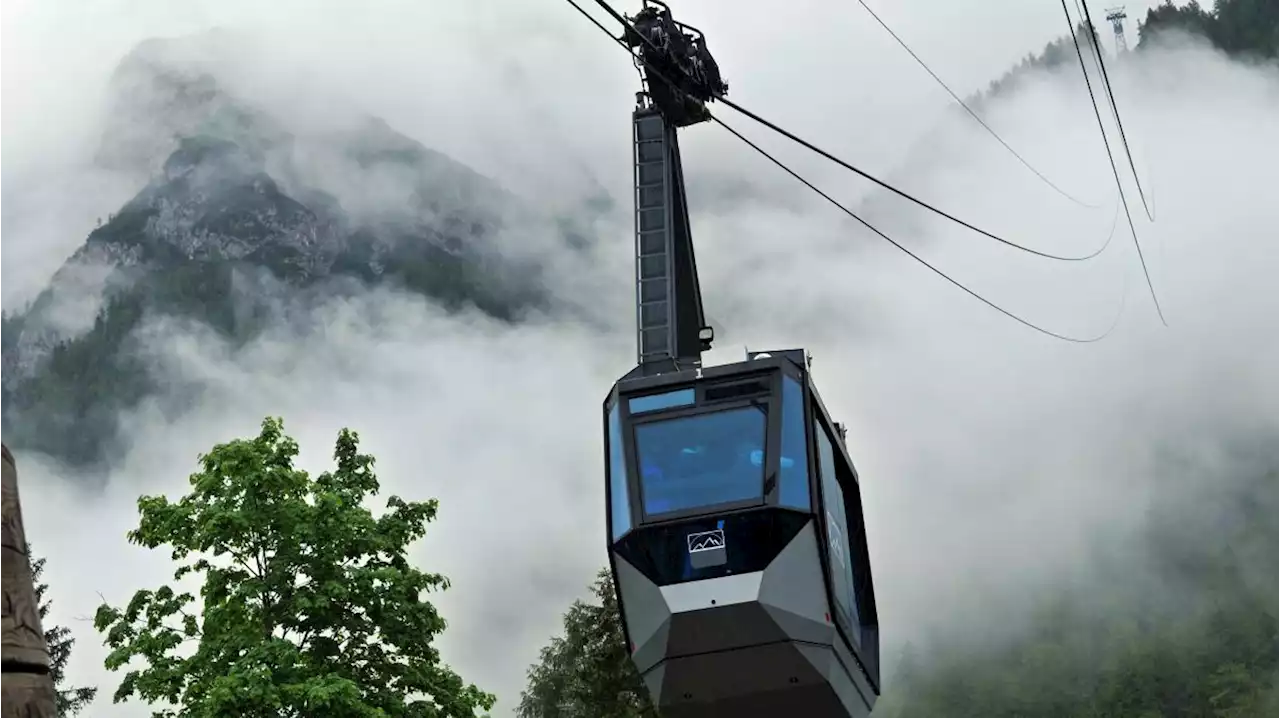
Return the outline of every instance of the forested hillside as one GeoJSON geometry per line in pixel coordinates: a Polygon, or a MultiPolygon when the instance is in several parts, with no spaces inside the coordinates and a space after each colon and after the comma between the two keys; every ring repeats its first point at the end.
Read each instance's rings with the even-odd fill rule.
{"type": "MultiPolygon", "coordinates": [[[[1170,0],[1164,0],[1163,4],[1148,11],[1138,24],[1138,50],[1148,50],[1162,36],[1171,33],[1182,33],[1207,41],[1220,50],[1240,60],[1259,59],[1275,59],[1277,55],[1277,9],[1280,3],[1266,0],[1215,0],[1211,10],[1207,10],[1195,0],[1177,6],[1170,0]]],[[[1049,43],[1038,53],[1030,53],[987,87],[984,93],[969,99],[970,104],[981,104],[984,99],[1009,91],[1032,71],[1077,65],[1076,39],[1086,62],[1092,67],[1091,49],[1087,44],[1090,33],[1082,22],[1076,27],[1075,36],[1065,35],[1049,43]]],[[[1108,43],[1099,38],[1110,30],[1101,17],[1094,17],[1094,37],[1103,50],[1104,55],[1109,54],[1108,43]]]]}
{"type": "MultiPolygon", "coordinates": [[[[1192,504],[1158,507],[1145,539],[1146,573],[1120,563],[1103,567],[1100,579],[1063,592],[1039,607],[1029,634],[983,651],[911,648],[901,656],[889,689],[876,709],[876,718],[996,718],[1020,716],[1101,716],[1242,718],[1277,714],[1277,495],[1276,444],[1271,440],[1250,457],[1239,457],[1240,473],[1221,477],[1214,488],[1192,504]]],[[[1204,467],[1184,466],[1182,471],[1204,471],[1204,467]]]]}
{"type": "MultiPolygon", "coordinates": [[[[1065,35],[1049,42],[1039,54],[1030,53],[997,79],[991,82],[984,93],[970,98],[968,102],[972,106],[981,106],[984,100],[1013,90],[1020,80],[1036,70],[1053,69],[1067,64],[1074,65],[1079,61],[1076,46],[1078,41],[1080,51],[1088,61],[1091,49],[1088,45],[1088,39],[1091,34],[1083,22],[1075,28],[1074,35],[1065,35]]],[[[1093,36],[1097,42],[1096,30],[1093,36]]]]}
{"type": "Polygon", "coordinates": [[[1277,59],[1277,20],[1279,4],[1271,0],[1215,0],[1212,10],[1207,10],[1195,0],[1183,5],[1176,5],[1170,0],[1164,0],[1163,4],[1149,11],[1139,27],[1140,38],[1139,49],[1149,45],[1164,32],[1176,30],[1204,38],[1224,52],[1243,58],[1277,59]]]}

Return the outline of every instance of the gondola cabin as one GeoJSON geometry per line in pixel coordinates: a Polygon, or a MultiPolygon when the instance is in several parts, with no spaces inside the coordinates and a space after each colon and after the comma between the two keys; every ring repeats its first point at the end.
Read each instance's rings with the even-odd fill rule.
{"type": "Polygon", "coordinates": [[[645,376],[634,373],[616,383],[604,405],[610,559],[631,654],[664,718],[754,717],[839,718],[868,716],[879,692],[878,624],[858,483],[839,425],[833,424],[810,378],[803,350],[749,354],[746,362],[645,376]]]}

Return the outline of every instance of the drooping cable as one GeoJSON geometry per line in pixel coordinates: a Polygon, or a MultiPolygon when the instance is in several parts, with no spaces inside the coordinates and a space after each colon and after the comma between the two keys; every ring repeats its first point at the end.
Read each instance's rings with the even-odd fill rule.
{"type": "MultiPolygon", "coordinates": [[[[1119,309],[1110,327],[1100,335],[1085,338],[1075,337],[1051,331],[1029,321],[994,303],[934,266],[872,225],[743,135],[712,114],[712,120],[816,193],[893,246],[958,288],[1005,316],[1039,333],[1064,341],[1075,343],[1094,343],[1107,337],[1115,329],[1123,312],[1125,302],[1123,294],[1119,309]]],[[[614,36],[595,18],[588,13],[574,0],[565,0],[605,34],[630,53],[629,49],[624,41],[614,36]]],[[[659,71],[647,65],[648,70],[666,82],[659,71]]],[[[1113,217],[1112,235],[1114,233],[1115,221],[1113,217]]]]}
{"type": "MultiPolygon", "coordinates": [[[[1124,309],[1125,299],[1123,293],[1120,305],[1112,322],[1106,331],[1093,337],[1082,338],[1058,333],[1040,326],[998,305],[936,267],[898,242],[817,187],[762,148],[712,114],[711,119],[770,161],[853,219],[884,240],[951,284],[1003,315],[1037,332],[1054,338],[1073,343],[1092,343],[1100,341],[1110,335],[1117,325],[1124,309]]],[[[1112,234],[1117,222],[1113,221],[1112,234]]],[[[1114,218],[1118,219],[1118,210],[1114,218]]]]}
{"type": "MultiPolygon", "coordinates": [[[[917,205],[974,232],[1014,249],[1044,258],[1059,261],[1085,261],[1098,256],[1109,246],[1110,238],[1094,251],[1082,256],[1065,256],[1044,252],[1009,240],[967,222],[895,187],[777,125],[746,108],[724,97],[716,97],[717,101],[852,172],[917,205]]],[[[620,46],[631,55],[631,50],[624,42],[615,37],[574,0],[569,0],[574,7],[604,32],[617,41],[620,46]]],[[[632,28],[631,24],[604,0],[594,0],[625,28],[632,28]]],[[[684,94],[676,83],[646,63],[646,70],[680,94],[684,94]]],[[[646,43],[653,44],[648,38],[643,38],[646,43]]]]}
{"type": "Polygon", "coordinates": [[[1099,208],[1101,205],[1087,203],[1075,197],[1060,187],[1033,166],[992,128],[931,69],[912,49],[864,0],[857,1],[871,16],[951,97],[970,116],[1028,170],[1063,197],[1081,206],[1089,208],[1099,208]]]}
{"type": "MultiPolygon", "coordinates": [[[[1098,41],[1096,30],[1090,30],[1085,23],[1084,18],[1084,13],[1079,0],[1073,0],[1077,10],[1077,14],[1080,19],[1080,24],[1078,28],[1092,35],[1092,41],[1095,45],[1098,41]]],[[[1097,77],[1101,78],[1102,74],[1102,67],[1099,62],[1097,53],[1088,52],[1093,67],[1097,69],[1097,77]]],[[[1112,117],[1119,125],[1119,117],[1113,104],[1109,102],[1108,105],[1112,117]]],[[[1078,43],[1078,34],[1073,34],[1073,40],[1078,43]]]]}
{"type": "Polygon", "coordinates": [[[1145,211],[1149,220],[1154,221],[1154,217],[1149,206],[1137,172],[1136,167],[1119,114],[1118,107],[1108,75],[1104,58],[1101,51],[1100,44],[1096,41],[1097,35],[1096,29],[1092,21],[1086,0],[1079,0],[1083,8],[1084,18],[1091,34],[1091,42],[1096,55],[1104,86],[1113,112],[1124,149],[1128,159],[1137,189],[1145,211]]]}
{"type": "MultiPolygon", "coordinates": [[[[1095,115],[1112,170],[1125,214],[1151,296],[1161,322],[1167,327],[1167,322],[1165,318],[1151,279],[1128,204],[1123,191],[1123,186],[1110,145],[1089,77],[1084,59],[1067,6],[1066,0],[1060,0],[1082,71],[1095,115]]],[[[1096,46],[1096,39],[1091,38],[1091,42],[1096,46]]],[[[1092,35],[1093,31],[1091,26],[1087,28],[1092,35]]]]}
{"type": "Polygon", "coordinates": [[[725,98],[717,98],[718,101],[781,135],[843,167],[865,178],[887,190],[965,228],[1010,247],[1041,257],[1061,261],[1084,261],[1098,256],[1109,246],[1110,238],[1094,251],[1082,256],[1065,256],[1046,253],[1011,241],[971,224],[929,204],[869,174],[827,151],[820,148],[749,110],[725,98]]]}
{"type": "Polygon", "coordinates": [[[716,99],[721,103],[844,168],[921,207],[976,233],[1015,249],[1038,256],[1059,261],[1084,261],[1098,256],[1108,247],[1109,240],[1090,253],[1080,256],[1071,256],[1057,255],[1040,251],[1001,237],[974,225],[911,195],[897,188],[779,126],[748,109],[730,100],[721,97],[716,99]]]}
{"type": "MultiPolygon", "coordinates": [[[[1073,25],[1073,29],[1078,29],[1083,32],[1088,32],[1092,38],[1091,43],[1096,47],[1099,40],[1096,29],[1089,29],[1084,19],[1084,12],[1081,6],[1080,0],[1073,0],[1077,10],[1077,14],[1080,19],[1080,23],[1077,27],[1073,25]]],[[[1087,52],[1090,60],[1097,73],[1095,77],[1102,78],[1103,69],[1099,59],[1099,54],[1094,52],[1087,52]]],[[[1108,107],[1112,118],[1119,127],[1120,119],[1114,103],[1109,100],[1108,107]]],[[[1073,33],[1072,39],[1078,46],[1079,40],[1078,33],[1073,33]]],[[[1087,84],[1088,76],[1087,71],[1082,70],[1087,84]]],[[[1151,200],[1151,207],[1154,208],[1154,194],[1151,200]]],[[[1148,219],[1153,219],[1149,212],[1148,219]]],[[[1105,132],[1104,137],[1104,147],[1105,145],[1105,132]]]]}

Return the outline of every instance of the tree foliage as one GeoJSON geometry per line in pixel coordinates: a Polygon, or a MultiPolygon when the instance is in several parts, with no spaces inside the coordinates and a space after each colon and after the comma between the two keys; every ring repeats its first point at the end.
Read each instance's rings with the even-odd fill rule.
{"type": "Polygon", "coordinates": [[[594,602],[576,601],[564,616],[564,634],[542,649],[539,662],[529,669],[527,689],[522,693],[517,715],[522,718],[658,718],[627,650],[611,575],[607,569],[602,569],[592,587],[594,602]]]}
{"type": "Polygon", "coordinates": [[[1277,40],[1280,35],[1278,17],[1280,5],[1274,0],[1215,0],[1212,10],[1207,10],[1195,0],[1181,6],[1173,4],[1172,0],[1166,0],[1160,5],[1148,10],[1145,19],[1139,28],[1140,39],[1139,48],[1148,45],[1154,37],[1172,30],[1180,31],[1205,38],[1216,47],[1231,55],[1275,59],[1277,55],[1277,40]]]}
{"type": "Polygon", "coordinates": [[[1000,78],[991,82],[983,94],[969,99],[969,104],[979,106],[987,99],[1010,92],[1037,70],[1049,70],[1066,65],[1078,66],[1079,58],[1077,47],[1088,63],[1094,50],[1093,44],[1099,44],[1097,29],[1091,34],[1086,23],[1082,21],[1074,28],[1074,34],[1062,36],[1046,44],[1044,48],[1039,54],[1029,53],[1017,64],[1004,73],[1000,78]],[[1094,43],[1090,44],[1091,35],[1094,43]]]}
{"type": "Polygon", "coordinates": [[[47,559],[32,559],[31,544],[27,544],[27,557],[34,585],[39,614],[44,630],[44,636],[50,656],[50,671],[56,692],[55,697],[58,715],[65,717],[77,715],[95,698],[98,689],[94,687],[64,687],[67,666],[75,640],[67,627],[51,624],[48,619],[52,603],[48,596],[48,585],[40,581],[47,559]]]}
{"type": "Polygon", "coordinates": [[[314,478],[293,466],[299,448],[277,419],[268,418],[257,437],[222,443],[200,458],[201,469],[190,477],[191,492],[175,503],[162,496],[142,496],[138,502],[140,521],[128,540],[151,549],[166,545],[178,566],[173,579],[202,575],[199,608],[193,595],[168,586],[137,591],[125,607],[99,606],[94,623],[112,650],[105,662],[108,670],[127,670],[113,698],[117,703],[135,696],[157,706],[153,715],[189,718],[294,716],[442,718],[472,717],[477,708],[491,709],[494,697],[469,684],[444,664],[432,640],[445,629],[445,622],[423,593],[449,587],[445,576],[416,570],[407,559],[406,546],[422,537],[437,511],[437,501],[408,502],[391,495],[384,514],[376,518],[362,503],[380,490],[372,457],[358,452],[358,434],[343,428],[335,446],[336,469],[314,478]]]}

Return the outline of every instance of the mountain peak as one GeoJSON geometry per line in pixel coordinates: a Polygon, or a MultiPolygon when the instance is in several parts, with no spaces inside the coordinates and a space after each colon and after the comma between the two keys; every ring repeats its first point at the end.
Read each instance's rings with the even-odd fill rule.
{"type": "Polygon", "coordinates": [[[103,167],[148,175],[158,170],[183,137],[203,136],[231,141],[248,150],[261,153],[290,144],[293,136],[268,114],[235,96],[217,76],[236,64],[237,51],[248,41],[233,33],[217,30],[189,37],[145,40],[124,57],[109,80],[107,119],[95,161],[103,167]]]}
{"type": "Polygon", "coordinates": [[[84,466],[109,461],[118,441],[117,416],[183,377],[157,379],[134,353],[134,335],[148,317],[176,317],[203,323],[234,343],[249,341],[270,322],[290,321],[289,306],[311,307],[346,287],[389,285],[436,300],[450,310],[471,306],[500,319],[516,321],[526,308],[547,305],[537,259],[514,260],[499,252],[494,239],[519,201],[491,179],[397,131],[380,118],[368,117],[340,131],[292,133],[276,116],[233,92],[224,78],[244,59],[227,58],[236,36],[212,32],[198,37],[144,42],[124,58],[111,81],[111,110],[97,158],[100,164],[147,178],[142,190],[93,231],[27,311],[4,318],[4,430],[8,441],[84,466]]]}

